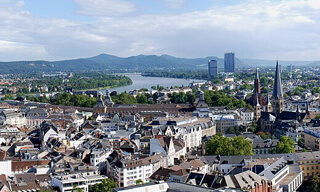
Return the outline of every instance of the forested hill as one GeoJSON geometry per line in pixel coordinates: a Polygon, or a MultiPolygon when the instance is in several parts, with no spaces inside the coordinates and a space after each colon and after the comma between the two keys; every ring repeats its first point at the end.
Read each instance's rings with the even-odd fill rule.
{"type": "MultiPolygon", "coordinates": [[[[214,59],[218,61],[219,68],[223,68],[223,59],[216,57],[211,57],[191,59],[173,57],[168,55],[157,56],[155,55],[141,55],[124,58],[106,54],[101,54],[95,57],[58,61],[24,61],[4,62],[0,62],[0,73],[39,73],[44,72],[67,71],[74,72],[78,71],[99,70],[115,70],[119,71],[123,70],[134,71],[149,71],[155,69],[206,69],[209,60],[214,59]]],[[[237,59],[236,60],[236,65],[240,68],[245,67],[244,63],[237,59]]]]}

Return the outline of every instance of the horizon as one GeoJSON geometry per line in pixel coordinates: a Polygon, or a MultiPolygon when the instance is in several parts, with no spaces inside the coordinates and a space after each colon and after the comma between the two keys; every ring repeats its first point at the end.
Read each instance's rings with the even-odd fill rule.
{"type": "MultiPolygon", "coordinates": [[[[19,62],[24,61],[28,62],[39,61],[45,61],[52,62],[69,60],[84,59],[86,59],[99,56],[101,55],[105,55],[112,56],[125,59],[125,58],[141,56],[158,56],[156,57],[168,56],[180,59],[203,59],[211,57],[215,57],[224,60],[224,57],[221,57],[213,55],[209,56],[201,57],[178,57],[173,55],[167,54],[146,54],[142,54],[127,56],[126,57],[122,56],[114,55],[106,53],[101,53],[96,55],[85,57],[77,57],[65,59],[51,60],[42,59],[26,60],[14,60],[4,61],[0,60],[0,62],[6,63],[7,62],[19,62]]],[[[274,59],[267,59],[249,58],[245,58],[237,57],[236,52],[235,54],[235,58],[239,59],[240,61],[245,60],[253,60],[262,61],[275,62],[278,60],[280,62],[316,62],[320,61],[320,60],[287,60],[277,59],[279,58],[272,60],[274,59]]]]}
{"type": "Polygon", "coordinates": [[[224,52],[235,52],[241,58],[252,58],[262,60],[269,60],[278,57],[286,61],[320,61],[320,55],[320,31],[319,27],[320,23],[320,4],[318,0],[272,0],[268,1],[258,0],[234,0],[230,1],[214,0],[203,0],[195,2],[191,0],[163,0],[147,2],[139,0],[97,0],[93,1],[85,0],[63,0],[49,1],[35,0],[31,1],[15,0],[1,0],[0,5],[0,25],[2,29],[0,43],[0,61],[43,60],[54,61],[88,57],[105,53],[122,57],[128,57],[134,55],[160,55],[164,53],[182,58],[202,58],[212,55],[222,58],[224,52]]]}

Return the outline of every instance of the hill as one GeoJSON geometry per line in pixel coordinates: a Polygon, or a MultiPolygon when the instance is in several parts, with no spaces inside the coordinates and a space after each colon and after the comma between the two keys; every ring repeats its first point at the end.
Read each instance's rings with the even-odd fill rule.
{"type": "MultiPolygon", "coordinates": [[[[93,57],[76,59],[57,61],[22,61],[4,62],[0,62],[0,73],[33,73],[52,72],[61,71],[72,72],[83,71],[98,70],[121,71],[138,71],[140,72],[158,69],[207,69],[207,64],[209,60],[217,60],[218,64],[218,68],[223,68],[224,59],[212,56],[203,58],[193,58],[191,59],[174,57],[169,55],[163,55],[159,56],[155,55],[140,55],[128,57],[121,57],[105,54],[101,54],[93,57]]],[[[236,58],[235,62],[237,68],[261,66],[274,66],[275,61],[268,60],[240,59],[236,58]]],[[[300,65],[312,63],[312,62],[303,61],[299,62],[292,62],[280,61],[284,65],[289,64],[300,65]]]]}

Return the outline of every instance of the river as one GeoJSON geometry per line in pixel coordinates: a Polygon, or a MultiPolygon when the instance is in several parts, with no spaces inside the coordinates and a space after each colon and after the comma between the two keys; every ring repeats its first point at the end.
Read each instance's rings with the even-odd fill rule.
{"type": "MultiPolygon", "coordinates": [[[[111,87],[110,91],[125,92],[125,91],[130,92],[128,91],[144,88],[150,89],[153,86],[159,85],[164,87],[179,86],[183,85],[186,86],[193,82],[204,82],[204,80],[192,80],[172,78],[154,77],[145,77],[138,73],[128,73],[126,74],[120,74],[126,76],[130,78],[131,79],[133,83],[131,85],[122,87],[112,88],[111,87]]],[[[101,92],[105,93],[105,91],[101,89],[101,92]]]]}

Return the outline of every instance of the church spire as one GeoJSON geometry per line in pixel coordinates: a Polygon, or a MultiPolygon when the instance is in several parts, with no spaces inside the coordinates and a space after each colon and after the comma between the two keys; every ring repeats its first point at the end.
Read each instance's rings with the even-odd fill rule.
{"type": "Polygon", "coordinates": [[[259,79],[258,67],[257,69],[256,67],[256,74],[255,79],[259,79]]]}
{"type": "Polygon", "coordinates": [[[256,106],[260,106],[259,99],[259,97],[257,93],[256,95],[256,106]]]}
{"type": "Polygon", "coordinates": [[[278,99],[283,98],[283,93],[281,81],[281,77],[280,70],[278,62],[278,59],[276,65],[275,79],[274,86],[273,95],[274,99],[278,99]]]}
{"type": "Polygon", "coordinates": [[[269,94],[268,92],[267,97],[266,104],[269,105],[271,105],[269,94]]]}

